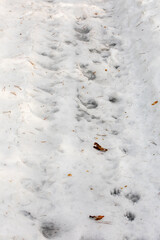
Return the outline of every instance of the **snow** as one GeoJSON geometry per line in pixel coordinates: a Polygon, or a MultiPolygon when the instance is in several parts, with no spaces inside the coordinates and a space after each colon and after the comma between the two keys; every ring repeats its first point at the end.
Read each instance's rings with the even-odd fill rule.
{"type": "Polygon", "coordinates": [[[160,3],[155,0],[122,0],[116,1],[94,0],[29,0],[3,0],[0,7],[0,86],[1,93],[0,110],[0,123],[1,127],[0,142],[0,220],[1,224],[0,240],[43,240],[47,239],[68,240],[160,240],[159,220],[160,212],[160,179],[159,175],[160,165],[159,156],[160,134],[159,130],[160,108],[159,102],[153,105],[154,101],[159,101],[160,86],[159,82],[160,70],[159,66],[160,60],[159,54],[160,46],[160,3]],[[97,151],[93,146],[95,141],[108,151],[97,151]],[[104,216],[100,221],[89,216],[104,216]]]}

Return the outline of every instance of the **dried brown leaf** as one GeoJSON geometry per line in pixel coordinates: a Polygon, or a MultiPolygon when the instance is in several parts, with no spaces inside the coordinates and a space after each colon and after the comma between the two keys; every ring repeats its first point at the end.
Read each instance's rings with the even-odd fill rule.
{"type": "Polygon", "coordinates": [[[99,215],[97,216],[89,216],[89,218],[96,219],[94,220],[98,221],[104,218],[104,216],[99,215]]]}
{"type": "Polygon", "coordinates": [[[94,148],[100,151],[105,152],[109,150],[107,149],[102,147],[96,142],[95,141],[93,148],[94,148]]]}
{"type": "Polygon", "coordinates": [[[154,105],[158,103],[158,101],[155,101],[155,102],[151,104],[154,105]]]}

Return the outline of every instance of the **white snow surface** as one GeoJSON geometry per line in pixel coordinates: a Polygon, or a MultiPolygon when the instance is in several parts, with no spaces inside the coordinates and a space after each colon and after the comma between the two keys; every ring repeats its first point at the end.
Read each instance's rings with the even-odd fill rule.
{"type": "Polygon", "coordinates": [[[160,240],[160,131],[159,127],[160,113],[160,2],[156,0],[27,0],[2,0],[0,6],[0,125],[0,240],[43,240],[47,239],[66,240],[160,240]],[[93,147],[95,141],[109,151],[98,151],[93,147]],[[100,220],[96,220],[90,216],[105,216],[100,220]]]}

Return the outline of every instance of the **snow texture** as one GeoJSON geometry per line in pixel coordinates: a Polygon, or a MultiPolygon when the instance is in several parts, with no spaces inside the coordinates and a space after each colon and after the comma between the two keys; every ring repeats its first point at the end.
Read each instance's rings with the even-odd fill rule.
{"type": "Polygon", "coordinates": [[[0,104],[0,123],[1,127],[0,146],[0,240],[44,240],[48,239],[65,240],[160,240],[160,132],[159,127],[160,111],[160,86],[159,82],[160,72],[160,2],[155,0],[30,0],[2,0],[0,6],[0,104]],[[97,151],[93,146],[95,141],[108,151],[97,151]],[[104,216],[100,221],[89,216],[104,216]]]}

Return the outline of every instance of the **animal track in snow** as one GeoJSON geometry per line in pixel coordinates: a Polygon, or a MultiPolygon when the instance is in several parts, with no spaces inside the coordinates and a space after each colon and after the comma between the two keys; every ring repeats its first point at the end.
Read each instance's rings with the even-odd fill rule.
{"type": "Polygon", "coordinates": [[[96,78],[96,72],[89,70],[88,71],[84,73],[84,77],[85,75],[88,79],[89,80],[95,80],[96,78]]]}
{"type": "Polygon", "coordinates": [[[87,103],[84,103],[85,106],[89,109],[93,109],[98,107],[98,104],[94,99],[90,99],[90,101],[89,99],[87,103]]]}
{"type": "Polygon", "coordinates": [[[110,133],[112,133],[112,135],[118,135],[118,131],[114,130],[110,133]]]}
{"type": "Polygon", "coordinates": [[[80,95],[77,96],[80,101],[82,104],[84,106],[88,109],[94,109],[98,107],[98,103],[93,99],[92,98],[87,100],[88,101],[82,100],[80,95]]]}
{"type": "Polygon", "coordinates": [[[87,36],[83,34],[76,34],[77,39],[81,41],[88,42],[89,42],[89,40],[87,36]]]}
{"type": "Polygon", "coordinates": [[[126,195],[126,198],[133,202],[133,203],[137,203],[140,199],[140,195],[135,193],[130,193],[126,195]]]}
{"type": "Polygon", "coordinates": [[[75,28],[75,31],[81,34],[88,34],[91,30],[89,27],[85,26],[81,28],[75,28]]]}
{"type": "Polygon", "coordinates": [[[79,112],[76,117],[77,121],[80,121],[84,119],[88,122],[91,122],[92,119],[99,119],[99,117],[94,116],[96,115],[91,115],[85,111],[81,109],[79,109],[79,112]]]}
{"type": "Polygon", "coordinates": [[[58,235],[59,231],[59,227],[54,224],[55,223],[49,222],[45,222],[43,223],[42,223],[41,227],[41,231],[43,236],[48,239],[54,238],[58,235]]]}
{"type": "Polygon", "coordinates": [[[111,195],[115,196],[119,196],[121,192],[120,189],[115,188],[111,191],[111,195]]]}
{"type": "Polygon", "coordinates": [[[119,101],[118,100],[116,97],[111,96],[110,95],[109,100],[111,103],[115,103],[119,101]]]}
{"type": "Polygon", "coordinates": [[[125,214],[125,218],[126,216],[129,221],[133,221],[135,219],[135,215],[133,213],[129,212],[128,212],[125,214]]]}
{"type": "Polygon", "coordinates": [[[78,40],[82,41],[87,42],[89,41],[88,34],[89,33],[91,29],[87,26],[83,26],[81,27],[75,27],[75,31],[77,32],[76,36],[78,40]]]}

